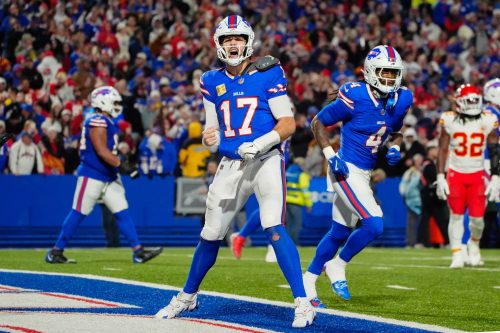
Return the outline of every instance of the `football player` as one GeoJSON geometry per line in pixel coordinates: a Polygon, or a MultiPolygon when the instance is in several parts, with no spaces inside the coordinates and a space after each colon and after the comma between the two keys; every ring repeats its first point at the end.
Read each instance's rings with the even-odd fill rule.
{"type": "Polygon", "coordinates": [[[496,201],[499,195],[498,136],[497,132],[498,124],[497,116],[488,111],[482,111],[482,97],[479,89],[469,84],[459,86],[455,93],[456,111],[445,112],[440,118],[441,130],[439,141],[439,151],[437,163],[438,170],[436,195],[443,200],[448,200],[451,214],[448,229],[448,234],[452,251],[452,261],[450,268],[464,268],[464,258],[461,243],[464,231],[463,219],[466,207],[469,211],[469,228],[471,236],[467,244],[468,255],[471,266],[477,266],[481,264],[479,244],[484,227],[484,216],[486,205],[486,199],[496,201]],[[487,187],[485,184],[484,151],[487,145],[489,153],[492,177],[487,187]],[[444,172],[448,156],[448,172],[446,178],[444,172]]]}
{"type": "MultiPolygon", "coordinates": [[[[117,155],[118,131],[112,119],[117,117],[122,111],[122,98],[116,89],[110,86],[104,86],[93,90],[90,97],[91,106],[95,110],[85,120],[80,142],[80,150],[81,162],[77,171],[77,185],[74,195],[72,208],[65,220],[58,239],[52,249],[45,256],[45,262],[56,264],[75,263],[75,260],[67,259],[62,253],[78,226],[92,210],[97,201],[102,201],[114,215],[121,231],[127,238],[133,251],[132,259],[134,263],[145,263],[162,253],[162,248],[146,250],[141,245],[128,209],[128,203],[125,196],[125,191],[118,172],[121,162],[117,155]]],[[[134,179],[138,174],[137,169],[133,169],[128,172],[134,179]]]]}
{"type": "Polygon", "coordinates": [[[231,221],[244,205],[251,194],[255,192],[259,205],[261,223],[275,251],[279,265],[292,290],[296,307],[292,327],[306,327],[313,323],[315,312],[307,299],[302,280],[299,254],[293,242],[286,232],[283,224],[285,217],[285,174],[283,153],[279,148],[281,142],[289,137],[295,131],[295,124],[287,91],[287,82],[282,68],[274,57],[264,57],[254,62],[250,60],[253,50],[254,33],[249,23],[239,16],[232,15],[225,18],[218,24],[214,37],[218,58],[226,65],[222,68],[205,72],[199,81],[206,113],[206,125],[203,135],[203,143],[208,147],[216,146],[223,157],[208,193],[205,221],[200,240],[194,254],[189,274],[183,289],[167,306],[159,311],[156,316],[162,318],[175,318],[183,312],[194,310],[197,306],[197,292],[204,277],[216,260],[221,241],[227,233],[231,221]]]}
{"type": "Polygon", "coordinates": [[[329,170],[327,179],[329,188],[334,190],[334,204],[331,229],[323,238],[319,244],[314,258],[304,276],[304,282],[308,297],[315,307],[324,307],[317,295],[315,283],[326,262],[333,258],[341,245],[345,242],[344,247],[327,268],[326,272],[331,281],[333,290],[337,295],[346,300],[350,299],[345,273],[347,263],[359,252],[383,232],[382,210],[376,201],[370,185],[370,176],[375,165],[379,150],[391,136],[392,144],[386,156],[389,165],[396,165],[401,158],[399,145],[403,137],[397,132],[402,128],[404,118],[413,100],[412,93],[401,85],[403,73],[403,61],[398,52],[391,46],[379,45],[372,49],[366,57],[364,64],[364,81],[347,83],[341,86],[336,99],[324,107],[312,121],[313,132],[329,164],[329,170]],[[341,143],[339,151],[335,152],[330,145],[326,128],[338,122],[343,122],[341,130],[341,143]],[[359,218],[362,226],[353,231],[359,218]]]}

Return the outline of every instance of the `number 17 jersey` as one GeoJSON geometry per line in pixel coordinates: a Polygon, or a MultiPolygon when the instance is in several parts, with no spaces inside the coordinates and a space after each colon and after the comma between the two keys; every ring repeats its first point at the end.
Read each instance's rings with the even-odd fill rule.
{"type": "Polygon", "coordinates": [[[220,141],[219,150],[220,154],[232,159],[242,159],[237,152],[238,148],[242,143],[251,141],[273,130],[277,122],[270,109],[269,100],[286,94],[286,79],[282,67],[277,65],[264,72],[253,70],[241,76],[232,76],[224,69],[212,70],[203,74],[200,80],[200,89],[204,98],[215,105],[220,131],[220,141]]]}

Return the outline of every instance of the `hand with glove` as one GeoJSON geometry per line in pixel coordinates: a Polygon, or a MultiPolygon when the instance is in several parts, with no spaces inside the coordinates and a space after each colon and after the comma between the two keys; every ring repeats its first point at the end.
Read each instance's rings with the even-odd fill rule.
{"type": "Polygon", "coordinates": [[[401,160],[400,147],[397,145],[393,145],[388,151],[387,155],[386,153],[387,163],[391,166],[395,166],[401,160]]]}
{"type": "Polygon", "coordinates": [[[262,148],[257,145],[254,140],[254,142],[246,142],[240,145],[237,152],[244,160],[252,160],[260,153],[262,148]]]}
{"type": "Polygon", "coordinates": [[[487,196],[488,201],[495,202],[497,202],[500,194],[500,190],[499,177],[498,175],[493,175],[486,189],[484,194],[487,196]]]}
{"type": "Polygon", "coordinates": [[[329,164],[331,172],[337,177],[347,178],[349,174],[349,170],[345,161],[343,160],[336,154],[331,146],[329,146],[325,148],[324,147],[323,152],[329,164]]]}
{"type": "Polygon", "coordinates": [[[263,135],[251,142],[245,142],[238,147],[237,154],[243,159],[247,161],[253,160],[257,155],[263,154],[269,151],[273,147],[277,145],[282,141],[278,132],[273,130],[263,135]]]}
{"type": "Polygon", "coordinates": [[[439,173],[437,176],[436,187],[436,193],[439,199],[444,200],[446,200],[450,192],[448,184],[445,177],[443,173],[439,173]]]}
{"type": "Polygon", "coordinates": [[[126,163],[121,163],[119,167],[119,173],[122,174],[128,175],[132,179],[137,179],[140,175],[138,168],[134,165],[129,165],[126,163]]]}

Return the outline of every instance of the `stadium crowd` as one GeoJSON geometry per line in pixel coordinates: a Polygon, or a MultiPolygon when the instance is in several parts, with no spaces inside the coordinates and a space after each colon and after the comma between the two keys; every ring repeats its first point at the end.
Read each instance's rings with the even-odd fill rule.
{"type": "MultiPolygon", "coordinates": [[[[294,105],[297,130],[290,142],[291,156],[306,157],[306,171],[312,176],[325,175],[324,159],[309,127],[310,121],[328,100],[328,92],[346,82],[363,79],[362,63],[369,50],[380,44],[389,44],[401,52],[405,65],[404,84],[415,94],[414,104],[405,121],[401,163],[392,168],[382,159],[378,166],[390,177],[400,177],[410,170],[421,172],[419,155],[431,162],[437,145],[439,114],[451,109],[453,92],[461,83],[470,83],[480,88],[490,79],[500,76],[500,5],[485,0],[447,1],[324,1],[302,0],[247,1],[171,0],[95,1],[20,0],[6,2],[0,10],[0,134],[7,132],[18,136],[0,149],[0,173],[23,174],[40,173],[48,175],[73,174],[79,162],[78,147],[84,117],[89,112],[88,95],[97,86],[112,85],[123,95],[123,115],[116,121],[121,133],[117,149],[121,159],[131,165],[138,164],[141,173],[151,176],[171,174],[188,177],[202,177],[212,153],[200,144],[204,113],[199,78],[204,71],[219,66],[212,40],[215,24],[224,16],[234,13],[244,16],[254,28],[256,35],[254,48],[256,57],[270,54],[280,59],[288,80],[288,93],[294,105]]],[[[332,141],[338,140],[339,129],[334,126],[331,130],[332,141]]]]}

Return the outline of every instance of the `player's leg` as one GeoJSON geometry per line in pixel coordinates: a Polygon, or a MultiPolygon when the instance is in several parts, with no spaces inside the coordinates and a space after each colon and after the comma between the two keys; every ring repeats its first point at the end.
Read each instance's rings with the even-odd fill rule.
{"type": "Polygon", "coordinates": [[[307,299],[303,283],[301,267],[299,254],[295,245],[283,226],[286,212],[286,183],[284,162],[277,150],[269,152],[270,156],[262,162],[260,159],[253,161],[254,173],[254,181],[253,185],[260,209],[260,217],[262,225],[273,248],[279,265],[283,273],[291,288],[296,307],[294,320],[292,326],[295,327],[305,327],[312,324],[315,316],[315,311],[307,299]],[[276,176],[277,171],[281,173],[280,177],[276,176]]]}
{"type": "Polygon", "coordinates": [[[334,292],[344,299],[349,300],[350,296],[347,285],[345,274],[347,263],[358,253],[381,234],[383,230],[382,210],[375,200],[372,190],[369,184],[370,178],[370,172],[360,169],[349,163],[349,177],[346,179],[337,179],[333,182],[333,186],[340,198],[361,221],[361,226],[349,235],[345,244],[338,256],[334,258],[330,264],[326,266],[326,272],[331,281],[334,292]]]}
{"type": "Polygon", "coordinates": [[[205,216],[205,224],[201,232],[201,238],[195,250],[188,277],[183,289],[178,295],[173,297],[168,305],[160,310],[156,315],[157,318],[164,318],[169,319],[179,316],[182,312],[194,310],[198,305],[197,296],[197,292],[202,281],[212,266],[215,264],[221,241],[226,234],[232,220],[247,200],[249,196],[249,187],[244,178],[244,174],[234,174],[239,168],[241,161],[234,161],[224,158],[219,165],[219,169],[211,186],[210,186],[207,198],[207,208],[205,216]]]}
{"type": "Polygon", "coordinates": [[[351,228],[347,226],[351,224],[352,218],[352,214],[349,208],[339,199],[337,194],[335,192],[332,207],[332,224],[331,229],[327,232],[318,245],[315,255],[303,277],[305,290],[308,298],[314,307],[324,308],[326,305],[322,304],[317,294],[316,287],[315,287],[317,279],[323,270],[325,263],[333,258],[341,245],[345,242],[351,232],[351,228]]]}
{"type": "Polygon", "coordinates": [[[448,228],[448,234],[452,256],[452,261],[450,268],[464,268],[464,249],[462,247],[462,239],[464,232],[464,226],[463,222],[466,204],[466,192],[463,175],[453,171],[449,171],[447,178],[450,190],[450,193],[448,197],[448,202],[450,209],[450,218],[448,228]]]}
{"type": "Polygon", "coordinates": [[[158,256],[163,250],[160,246],[159,248],[145,249],[141,244],[138,237],[135,225],[133,221],[129,210],[124,188],[120,178],[119,178],[113,182],[107,184],[102,191],[102,197],[103,202],[113,214],[116,219],[119,228],[122,234],[124,234],[128,241],[133,252],[132,257],[132,261],[135,263],[144,263],[158,256]]]}
{"type": "Polygon", "coordinates": [[[246,238],[251,234],[256,231],[261,227],[260,214],[259,210],[257,209],[251,213],[247,219],[247,222],[241,230],[237,233],[233,233],[231,236],[231,246],[233,255],[238,259],[241,259],[241,254],[246,238]]]}
{"type": "Polygon", "coordinates": [[[484,264],[481,260],[480,249],[479,245],[484,229],[484,216],[486,208],[486,202],[487,198],[484,194],[486,186],[481,176],[475,174],[475,179],[470,179],[471,185],[467,190],[467,205],[469,209],[469,222],[470,238],[467,243],[467,247],[471,266],[479,266],[484,264]]]}
{"type": "Polygon", "coordinates": [[[86,177],[78,177],[71,210],[67,216],[62,226],[61,231],[54,246],[46,255],[45,260],[49,263],[63,263],[74,262],[73,260],[69,260],[62,254],[67,244],[72,237],[78,226],[88,214],[90,214],[97,200],[99,199],[104,183],[100,181],[86,177]]]}

